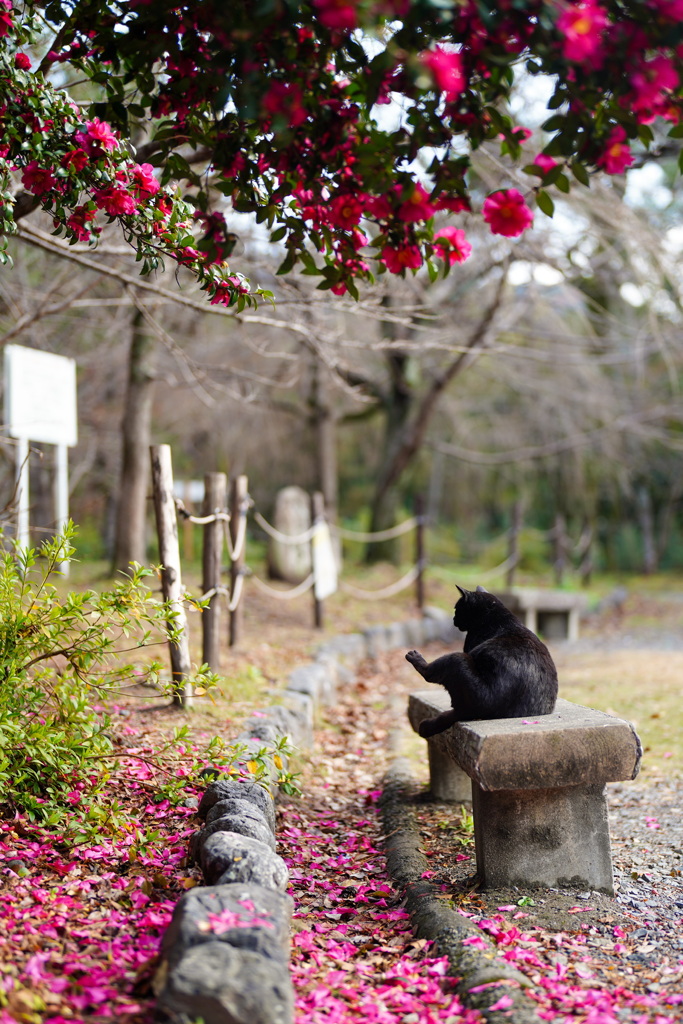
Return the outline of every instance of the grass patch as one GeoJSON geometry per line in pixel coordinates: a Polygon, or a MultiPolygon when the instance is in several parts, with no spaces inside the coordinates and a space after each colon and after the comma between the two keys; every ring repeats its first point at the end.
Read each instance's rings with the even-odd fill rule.
{"type": "Polygon", "coordinates": [[[610,713],[632,722],[638,731],[644,750],[642,772],[680,773],[683,769],[683,652],[643,650],[623,650],[586,653],[554,652],[560,680],[560,697],[610,713]]]}

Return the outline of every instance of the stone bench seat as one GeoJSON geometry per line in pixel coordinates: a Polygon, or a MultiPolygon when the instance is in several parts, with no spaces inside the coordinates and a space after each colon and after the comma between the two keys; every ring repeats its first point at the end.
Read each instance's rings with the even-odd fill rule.
{"type": "Polygon", "coordinates": [[[532,632],[539,633],[546,639],[578,639],[580,618],[587,608],[587,597],[583,594],[537,588],[514,588],[516,589],[496,594],[500,599],[532,632]]]}
{"type": "MultiPolygon", "coordinates": [[[[613,894],[614,890],[605,787],[606,783],[636,778],[643,749],[632,725],[611,715],[559,699],[552,715],[462,722],[427,740],[432,795],[437,799],[456,802],[472,799],[477,872],[484,887],[547,887],[577,886],[613,894]]],[[[446,692],[435,688],[409,695],[408,718],[413,729],[451,706],[446,692]]]]}

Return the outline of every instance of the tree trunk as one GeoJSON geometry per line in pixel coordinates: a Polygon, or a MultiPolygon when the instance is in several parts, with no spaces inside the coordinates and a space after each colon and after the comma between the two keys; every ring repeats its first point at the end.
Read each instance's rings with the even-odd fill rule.
{"type": "MultiPolygon", "coordinates": [[[[387,357],[390,379],[389,387],[384,400],[385,416],[385,430],[377,482],[371,506],[370,532],[383,531],[395,525],[401,502],[401,497],[395,467],[404,447],[414,400],[414,394],[407,378],[410,356],[400,352],[389,352],[387,357]]],[[[370,541],[366,550],[365,559],[367,563],[382,561],[400,562],[400,546],[397,539],[370,541]]]]}
{"type": "Polygon", "coordinates": [[[658,557],[655,537],[653,508],[650,494],[646,486],[642,485],[637,492],[637,514],[641,532],[643,548],[643,572],[647,575],[655,573],[658,568],[658,557]]]}
{"type": "MultiPolygon", "coordinates": [[[[400,506],[400,477],[420,452],[429,425],[438,408],[439,399],[450,383],[474,361],[483,350],[495,315],[503,302],[507,272],[502,272],[491,303],[474,326],[458,355],[442,372],[435,377],[422,395],[417,395],[409,382],[410,356],[398,350],[387,353],[390,373],[390,386],[380,400],[386,412],[385,436],[376,489],[372,504],[370,531],[375,532],[395,525],[397,512],[400,506]]],[[[397,560],[398,544],[394,541],[371,542],[366,551],[366,562],[373,562],[384,559],[397,560]]],[[[394,325],[389,323],[385,332],[391,336],[394,325]]]]}
{"type": "Polygon", "coordinates": [[[156,339],[147,331],[143,314],[136,309],[133,316],[127,387],[122,427],[122,460],[117,510],[116,534],[113,567],[115,571],[129,571],[130,562],[145,563],[147,559],[146,542],[147,495],[149,474],[149,449],[151,441],[151,424],[155,369],[156,339]]]}

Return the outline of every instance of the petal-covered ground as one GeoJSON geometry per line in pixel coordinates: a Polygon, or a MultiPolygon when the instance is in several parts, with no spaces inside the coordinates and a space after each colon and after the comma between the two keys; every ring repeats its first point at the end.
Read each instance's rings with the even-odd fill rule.
{"type": "MultiPolygon", "coordinates": [[[[476,1022],[482,1017],[459,1003],[444,959],[434,958],[425,940],[415,940],[404,908],[385,871],[377,794],[391,755],[392,731],[405,720],[405,694],[415,681],[400,652],[364,667],[355,683],[347,685],[318,727],[316,750],[301,760],[303,797],[283,800],[279,814],[279,850],[289,863],[295,902],[292,967],[297,997],[297,1024],[476,1022]]],[[[111,837],[73,847],[19,817],[0,819],[0,1024],[105,1024],[113,1019],[128,1024],[152,1024],[154,1005],[151,984],[161,937],[179,894],[199,880],[196,869],[185,866],[187,839],[196,826],[193,809],[155,801],[156,779],[148,762],[168,734],[141,711],[132,711],[120,724],[128,747],[112,786],[122,824],[111,837]]],[[[680,871],[682,785],[676,779],[617,787],[615,858],[621,883],[617,901],[585,894],[497,894],[487,899],[476,890],[468,823],[446,805],[416,804],[424,847],[432,868],[428,875],[443,900],[471,917],[501,956],[529,977],[540,1018],[585,1024],[670,1024],[683,1018],[683,892],[680,871]]]]}

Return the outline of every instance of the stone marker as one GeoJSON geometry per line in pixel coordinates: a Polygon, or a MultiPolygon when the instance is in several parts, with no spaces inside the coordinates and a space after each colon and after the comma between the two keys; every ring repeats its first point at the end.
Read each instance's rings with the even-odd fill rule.
{"type": "MultiPolygon", "coordinates": [[[[605,783],[635,778],[643,749],[631,724],[598,711],[559,699],[552,715],[458,723],[430,740],[440,756],[433,758],[436,771],[457,764],[471,778],[477,871],[485,887],[522,886],[578,886],[610,893],[614,892],[605,789],[605,783]]],[[[408,717],[416,732],[421,722],[451,706],[447,693],[431,689],[410,695],[408,717]]]]}
{"type": "MultiPolygon", "coordinates": [[[[294,585],[303,582],[312,571],[311,540],[300,543],[287,543],[269,536],[268,549],[268,565],[271,578],[279,579],[294,585]]],[[[311,526],[311,498],[301,487],[290,486],[280,490],[276,497],[273,521],[274,528],[282,534],[294,537],[307,533],[311,526]]]]}

